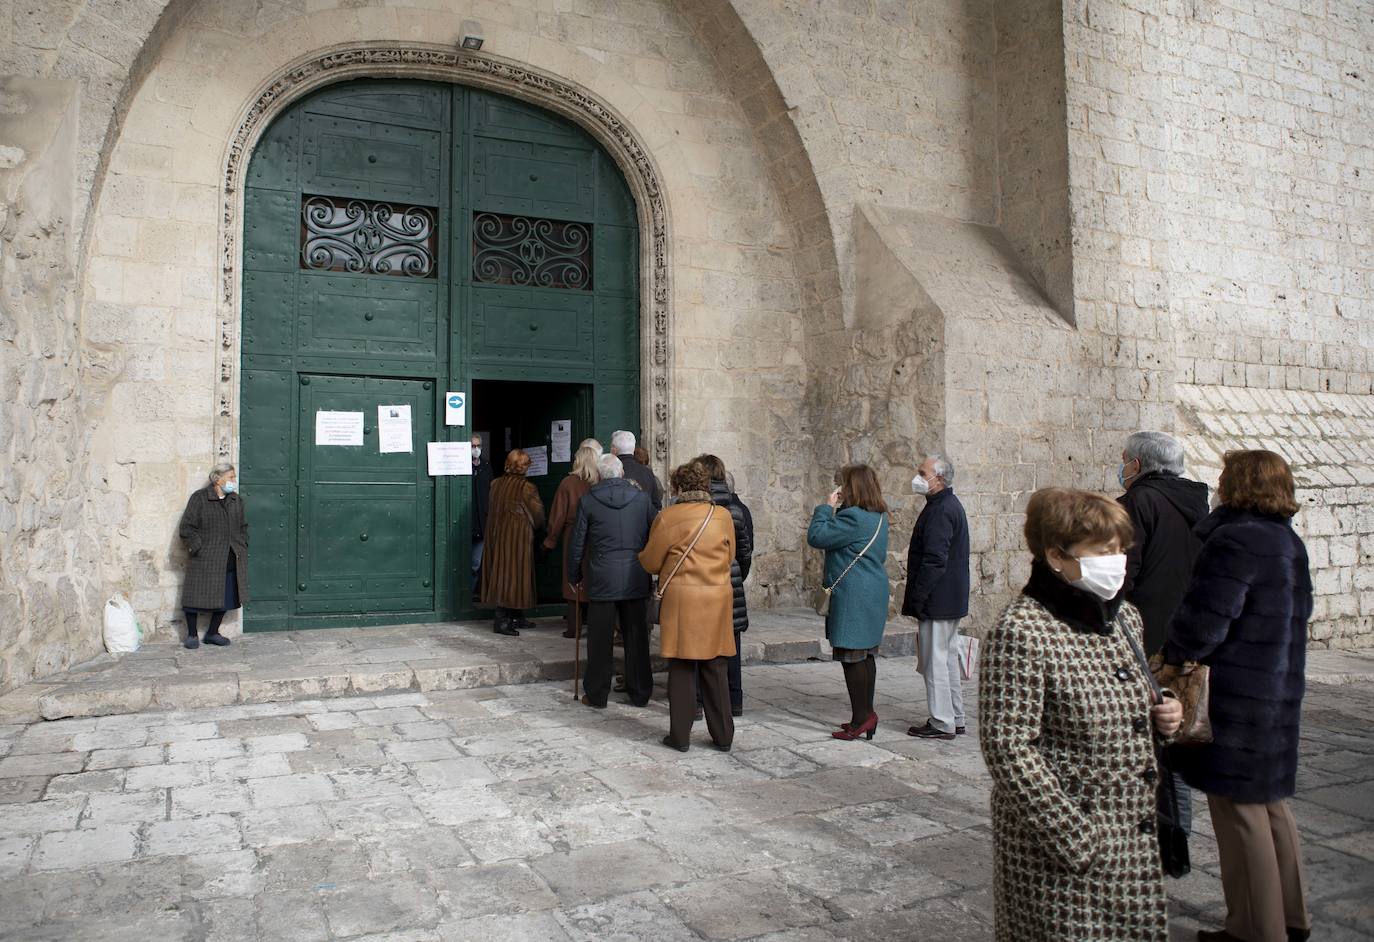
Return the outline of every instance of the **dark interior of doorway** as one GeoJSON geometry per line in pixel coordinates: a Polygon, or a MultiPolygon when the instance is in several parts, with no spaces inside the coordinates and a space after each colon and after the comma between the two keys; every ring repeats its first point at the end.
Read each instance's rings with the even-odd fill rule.
{"type": "MultiPolygon", "coordinates": [[[[571,421],[570,451],[574,452],[582,439],[592,436],[592,386],[588,384],[497,380],[474,380],[470,398],[472,412],[471,429],[482,436],[484,453],[490,456],[494,476],[502,475],[507,454],[515,448],[544,448],[551,460],[553,456],[553,422],[563,420],[571,421]]],[[[563,547],[560,534],[559,546],[535,567],[537,596],[540,607],[537,614],[559,614],[562,603],[562,563],[563,547]]],[[[551,509],[556,489],[571,470],[571,461],[548,461],[548,473],[528,478],[536,486],[547,513],[551,509]]]]}

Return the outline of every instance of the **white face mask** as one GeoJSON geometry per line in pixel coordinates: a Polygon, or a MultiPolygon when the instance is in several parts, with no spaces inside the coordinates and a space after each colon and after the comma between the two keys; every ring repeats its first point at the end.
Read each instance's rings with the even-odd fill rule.
{"type": "Polygon", "coordinates": [[[471,455],[473,460],[477,460],[481,458],[482,452],[482,448],[479,446],[473,446],[471,450],[471,455]]]}
{"type": "Polygon", "coordinates": [[[930,484],[922,475],[918,474],[911,480],[912,493],[918,495],[925,495],[929,493],[930,484]]]}
{"type": "Polygon", "coordinates": [[[1120,591],[1125,581],[1127,558],[1125,554],[1116,554],[1101,556],[1091,556],[1079,558],[1081,577],[1070,583],[1105,600],[1113,599],[1120,591]]]}

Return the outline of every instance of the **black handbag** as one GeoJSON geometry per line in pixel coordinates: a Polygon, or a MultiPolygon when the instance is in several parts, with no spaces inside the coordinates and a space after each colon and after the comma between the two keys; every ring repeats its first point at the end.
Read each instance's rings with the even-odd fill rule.
{"type": "MultiPolygon", "coordinates": [[[[1156,746],[1155,754],[1159,777],[1156,795],[1156,830],[1162,869],[1169,877],[1180,878],[1187,875],[1191,870],[1188,846],[1188,831],[1181,820],[1181,810],[1176,781],[1168,765],[1166,747],[1156,746]]],[[[1123,633],[1131,647],[1157,702],[1163,698],[1163,692],[1139,644],[1130,632],[1123,629],[1123,633]]]]}

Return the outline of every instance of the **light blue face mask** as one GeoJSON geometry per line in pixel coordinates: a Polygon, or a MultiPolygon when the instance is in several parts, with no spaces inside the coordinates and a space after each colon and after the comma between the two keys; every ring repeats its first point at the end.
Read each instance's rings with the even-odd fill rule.
{"type": "Polygon", "coordinates": [[[1126,464],[1123,463],[1119,465],[1118,472],[1118,481],[1120,486],[1124,489],[1126,485],[1125,482],[1126,480],[1124,470],[1126,464]]]}
{"type": "Polygon", "coordinates": [[[225,494],[237,493],[237,484],[233,481],[229,481],[224,483],[220,486],[225,494]]]}

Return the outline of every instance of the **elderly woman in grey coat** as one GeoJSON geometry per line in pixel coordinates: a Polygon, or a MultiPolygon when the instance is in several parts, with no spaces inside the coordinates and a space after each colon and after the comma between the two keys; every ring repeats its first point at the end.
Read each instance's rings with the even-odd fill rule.
{"type": "Polygon", "coordinates": [[[209,625],[203,640],[209,644],[223,646],[231,643],[219,631],[225,612],[238,608],[248,600],[247,578],[248,529],[242,500],[238,493],[236,468],[231,464],[221,464],[209,471],[209,484],[191,495],[180,521],[179,534],[189,556],[182,600],[187,626],[185,648],[194,649],[200,644],[197,627],[200,613],[209,614],[209,625]]]}
{"type": "Polygon", "coordinates": [[[1155,837],[1156,741],[1168,741],[1179,729],[1183,711],[1177,699],[1158,698],[1141,662],[1142,621],[1138,611],[1121,597],[1133,527],[1125,510],[1102,494],[1048,487],[1033,494],[1026,508],[1025,536],[1033,557],[1030,580],[984,639],[980,678],[980,742],[992,780],[995,937],[999,942],[1167,942],[1167,900],[1155,837]]]}

